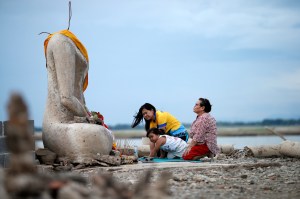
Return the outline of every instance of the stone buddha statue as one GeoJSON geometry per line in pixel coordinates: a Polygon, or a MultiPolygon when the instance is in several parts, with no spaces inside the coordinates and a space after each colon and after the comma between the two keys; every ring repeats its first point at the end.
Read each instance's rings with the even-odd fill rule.
{"type": "Polygon", "coordinates": [[[85,104],[84,94],[84,90],[87,86],[87,75],[89,67],[87,53],[84,47],[76,37],[69,30],[64,30],[60,32],[52,34],[45,40],[45,51],[48,76],[48,93],[43,122],[43,141],[44,147],[56,153],[60,157],[65,157],[76,163],[86,163],[93,160],[93,155],[101,154],[105,155],[109,154],[112,148],[113,138],[110,131],[104,127],[100,125],[88,123],[89,117],[85,104]],[[76,122],[76,118],[82,118],[82,121],[87,121],[87,123],[80,123],[76,122]]]}

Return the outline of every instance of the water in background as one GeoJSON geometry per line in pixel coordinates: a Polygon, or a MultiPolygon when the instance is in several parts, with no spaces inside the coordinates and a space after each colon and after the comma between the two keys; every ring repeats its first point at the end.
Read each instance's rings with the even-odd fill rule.
{"type": "MultiPolygon", "coordinates": [[[[266,145],[279,144],[283,141],[280,137],[276,136],[229,136],[223,137],[225,136],[221,136],[217,138],[218,145],[219,144],[233,144],[235,149],[242,149],[246,146],[253,146],[266,145]]],[[[132,146],[138,146],[142,144],[141,138],[134,138],[132,139],[119,139],[120,142],[124,142],[125,140],[132,146]]],[[[288,140],[295,141],[300,141],[300,135],[285,135],[284,137],[288,140]]],[[[36,142],[36,148],[43,148],[43,144],[41,140],[37,141],[36,142]]]]}

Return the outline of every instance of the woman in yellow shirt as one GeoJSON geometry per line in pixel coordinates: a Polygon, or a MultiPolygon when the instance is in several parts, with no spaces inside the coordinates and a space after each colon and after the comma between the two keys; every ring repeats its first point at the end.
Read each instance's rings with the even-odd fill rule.
{"type": "Polygon", "coordinates": [[[134,117],[133,123],[132,123],[131,127],[133,128],[137,126],[144,118],[145,122],[145,130],[147,131],[151,128],[156,128],[161,129],[165,132],[164,133],[172,136],[181,138],[182,139],[187,142],[188,140],[188,133],[185,127],[172,115],[170,113],[157,110],[154,106],[149,103],[146,103],[140,107],[139,111],[134,117]]]}

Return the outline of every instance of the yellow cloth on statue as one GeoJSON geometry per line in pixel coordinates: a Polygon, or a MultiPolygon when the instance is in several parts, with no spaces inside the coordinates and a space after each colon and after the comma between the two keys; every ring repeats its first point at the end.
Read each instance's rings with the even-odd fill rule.
{"type": "MultiPolygon", "coordinates": [[[[49,35],[44,42],[44,47],[45,55],[46,57],[47,47],[48,43],[52,36],[57,33],[62,34],[68,37],[74,42],[76,46],[80,51],[86,59],[87,61],[88,62],[89,62],[88,55],[86,48],[84,46],[80,41],[73,33],[68,30],[61,30],[63,31],[56,32],[49,35]]],[[[87,74],[84,80],[83,87],[83,91],[85,91],[88,85],[88,74],[87,74]]]]}

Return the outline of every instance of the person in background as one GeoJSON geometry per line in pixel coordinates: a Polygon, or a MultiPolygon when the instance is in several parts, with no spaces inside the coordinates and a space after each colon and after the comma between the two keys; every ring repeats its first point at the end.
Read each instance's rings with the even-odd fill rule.
{"type": "Polygon", "coordinates": [[[183,155],[183,160],[196,160],[202,157],[207,156],[214,155],[218,154],[220,150],[217,145],[217,130],[216,121],[214,117],[209,114],[211,110],[211,105],[208,99],[203,98],[199,98],[194,106],[193,111],[197,114],[197,118],[192,124],[190,130],[191,141],[183,155]]]}
{"type": "MultiPolygon", "coordinates": [[[[141,106],[138,112],[134,117],[133,123],[132,123],[131,127],[133,128],[137,126],[144,118],[145,122],[145,130],[147,131],[151,128],[156,128],[161,129],[164,133],[169,135],[171,136],[178,137],[187,142],[189,137],[188,133],[185,127],[172,115],[170,113],[157,110],[156,109],[153,105],[149,103],[145,103],[145,104],[141,106]]],[[[151,141],[150,146],[150,151],[154,150],[154,145],[151,141]]]]}
{"type": "Polygon", "coordinates": [[[186,149],[187,145],[187,143],[183,140],[177,137],[166,135],[164,133],[161,129],[156,128],[152,128],[147,131],[147,136],[154,145],[154,148],[150,153],[149,157],[155,157],[158,151],[160,150],[160,158],[164,158],[166,157],[166,153],[164,152],[167,152],[167,157],[168,159],[181,158],[186,149]]]}

